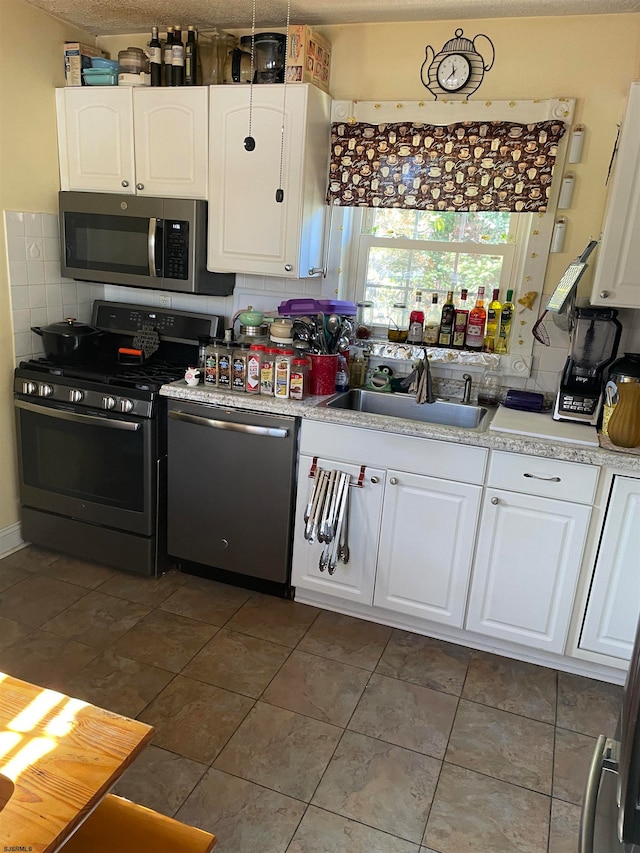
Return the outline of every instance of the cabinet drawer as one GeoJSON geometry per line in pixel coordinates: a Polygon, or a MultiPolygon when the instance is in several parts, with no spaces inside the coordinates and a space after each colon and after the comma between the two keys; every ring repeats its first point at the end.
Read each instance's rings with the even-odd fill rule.
{"type": "Polygon", "coordinates": [[[587,504],[592,504],[599,473],[599,466],[555,460],[546,458],[495,451],[491,453],[487,485],[496,488],[587,504]]]}

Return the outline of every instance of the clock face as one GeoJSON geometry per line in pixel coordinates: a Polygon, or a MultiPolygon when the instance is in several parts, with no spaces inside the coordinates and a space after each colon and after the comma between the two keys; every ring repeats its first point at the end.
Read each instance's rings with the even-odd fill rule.
{"type": "Polygon", "coordinates": [[[436,73],[437,81],[441,88],[449,92],[456,92],[463,88],[469,79],[471,71],[471,66],[467,57],[462,54],[455,53],[448,55],[441,60],[436,73]]]}

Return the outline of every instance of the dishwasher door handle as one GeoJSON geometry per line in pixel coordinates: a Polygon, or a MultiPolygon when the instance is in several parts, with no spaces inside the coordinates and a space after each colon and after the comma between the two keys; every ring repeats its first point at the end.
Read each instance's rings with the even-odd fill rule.
{"type": "Polygon", "coordinates": [[[216,429],[232,431],[248,434],[265,436],[275,438],[287,438],[289,435],[289,430],[284,428],[266,427],[243,423],[238,423],[203,417],[180,411],[171,410],[168,414],[170,418],[197,425],[216,429]]]}

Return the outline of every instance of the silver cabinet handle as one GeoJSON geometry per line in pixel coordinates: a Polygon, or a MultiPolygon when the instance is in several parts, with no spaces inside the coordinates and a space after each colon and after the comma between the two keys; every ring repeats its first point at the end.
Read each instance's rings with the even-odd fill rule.
{"type": "Polygon", "coordinates": [[[535,479],[547,482],[561,482],[561,478],[557,476],[546,477],[530,473],[525,473],[522,475],[526,478],[535,479]]]}
{"type": "Polygon", "coordinates": [[[136,189],[139,190],[143,190],[144,188],[144,184],[140,183],[137,183],[136,185],[136,189]]]}
{"type": "Polygon", "coordinates": [[[490,502],[494,505],[498,505],[499,503],[499,498],[497,497],[492,497],[490,502]]]}
{"type": "Polygon", "coordinates": [[[397,485],[399,481],[398,480],[397,478],[393,477],[389,479],[389,481],[391,485],[397,485]]]}
{"type": "Polygon", "coordinates": [[[156,256],[156,238],[158,219],[155,217],[149,217],[148,242],[148,259],[149,277],[156,277],[155,254],[156,256]]]}
{"type": "Polygon", "coordinates": [[[240,432],[247,434],[266,436],[276,438],[286,438],[289,434],[289,429],[267,427],[208,418],[179,411],[170,411],[168,414],[170,418],[197,425],[216,429],[240,432]]]}
{"type": "Polygon", "coordinates": [[[604,290],[603,290],[599,292],[599,298],[603,299],[607,299],[609,296],[610,295],[608,291],[604,290]]]}
{"type": "Polygon", "coordinates": [[[378,484],[379,482],[379,477],[375,476],[373,476],[370,478],[370,482],[373,484],[378,484]]]}
{"type": "Polygon", "coordinates": [[[128,187],[129,186],[129,182],[127,180],[123,180],[121,184],[124,188],[128,187]]]}

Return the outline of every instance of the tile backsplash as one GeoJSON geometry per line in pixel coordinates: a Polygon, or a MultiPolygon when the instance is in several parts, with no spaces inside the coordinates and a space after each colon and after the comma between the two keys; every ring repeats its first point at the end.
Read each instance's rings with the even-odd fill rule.
{"type": "MultiPolygon", "coordinates": [[[[57,215],[5,211],[11,297],[16,361],[42,355],[41,338],[30,330],[32,326],[45,325],[72,316],[84,322],[91,322],[93,300],[100,299],[160,307],[167,304],[174,309],[222,315],[227,324],[236,312],[250,305],[261,311],[274,311],[281,301],[295,297],[335,298],[334,284],[327,279],[293,280],[282,278],[237,274],[235,292],[230,297],[215,297],[79,282],[61,277],[58,223],[57,215]]],[[[557,390],[559,375],[566,361],[569,341],[567,332],[559,328],[549,319],[545,324],[550,337],[549,348],[535,343],[533,349],[532,373],[530,377],[509,381],[510,385],[552,394],[557,390]]],[[[640,352],[640,311],[622,309],[619,316],[624,328],[618,352],[640,352]]],[[[443,378],[450,378],[447,371],[442,371],[443,378]]]]}

